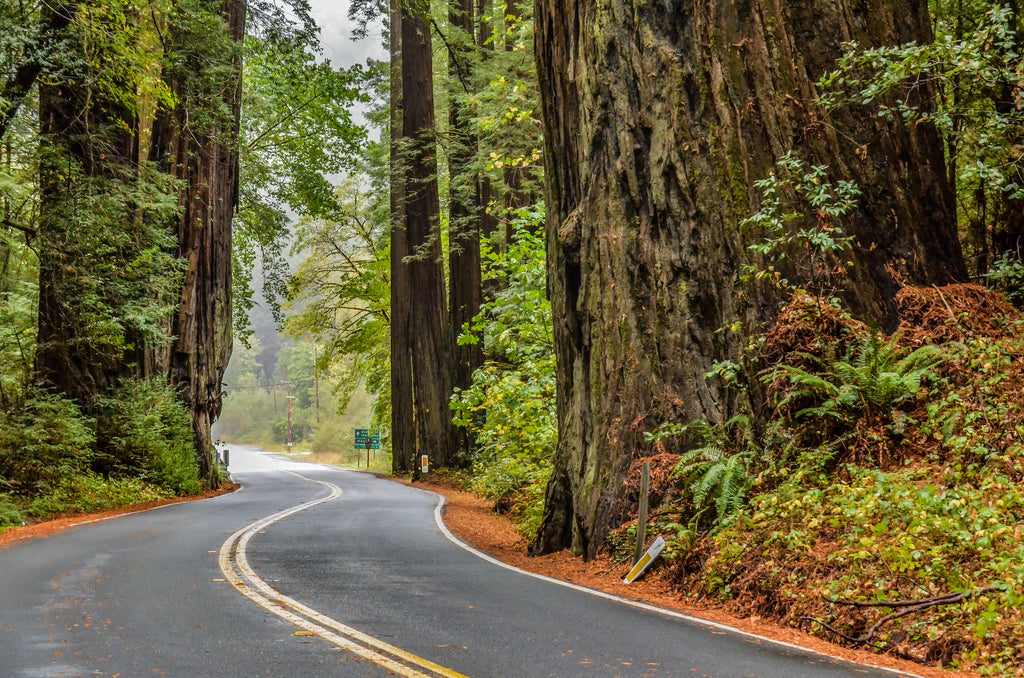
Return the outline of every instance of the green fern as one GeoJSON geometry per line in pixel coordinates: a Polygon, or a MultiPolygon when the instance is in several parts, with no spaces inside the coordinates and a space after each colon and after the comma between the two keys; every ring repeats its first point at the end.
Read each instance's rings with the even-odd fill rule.
{"type": "Polygon", "coordinates": [[[683,454],[677,463],[673,475],[685,477],[694,505],[699,514],[711,509],[714,514],[713,524],[721,526],[731,521],[746,504],[754,481],[753,471],[760,452],[754,441],[749,418],[741,415],[731,419],[722,426],[720,439],[701,447],[690,450],[683,454]],[[731,453],[726,446],[730,433],[733,443],[740,449],[731,453]]]}
{"type": "Polygon", "coordinates": [[[859,346],[844,360],[821,360],[805,354],[797,354],[823,365],[823,374],[788,365],[779,366],[766,377],[765,381],[773,381],[781,377],[797,387],[785,395],[777,405],[781,410],[795,402],[812,402],[816,404],[795,412],[796,417],[832,418],[842,421],[849,421],[865,412],[893,414],[900,405],[916,397],[924,381],[935,377],[935,369],[943,360],[941,349],[933,345],[924,346],[909,353],[898,346],[898,336],[884,342],[877,332],[873,332],[862,340],[859,346]]]}

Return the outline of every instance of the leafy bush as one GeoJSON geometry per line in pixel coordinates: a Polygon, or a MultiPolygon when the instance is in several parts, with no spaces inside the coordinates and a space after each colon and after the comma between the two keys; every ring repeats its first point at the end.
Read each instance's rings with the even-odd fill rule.
{"type": "Polygon", "coordinates": [[[14,527],[24,525],[25,521],[18,506],[6,499],[0,498],[0,531],[10,527],[14,527]]]}
{"type": "Polygon", "coordinates": [[[550,463],[557,441],[557,417],[555,407],[555,366],[550,322],[538,322],[538,318],[550,318],[551,309],[545,293],[545,253],[541,224],[543,213],[520,211],[512,244],[503,252],[489,254],[491,277],[503,278],[505,285],[465,330],[459,341],[476,342],[482,334],[487,362],[474,373],[472,387],[454,394],[452,402],[454,424],[468,429],[477,440],[473,455],[473,489],[512,512],[520,521],[520,531],[531,539],[539,525],[543,504],[543,494],[550,472],[550,463]]]}
{"type": "Polygon", "coordinates": [[[98,470],[110,474],[136,475],[147,481],[163,486],[178,494],[197,494],[201,488],[189,413],[172,387],[159,380],[126,381],[112,397],[101,401],[98,423],[98,470]]]}
{"type": "Polygon", "coordinates": [[[146,482],[138,478],[128,477],[106,478],[94,473],[65,476],[55,488],[36,497],[27,503],[26,514],[41,518],[68,513],[85,513],[129,506],[137,504],[167,499],[174,496],[173,490],[146,482]]]}
{"type": "Polygon", "coordinates": [[[990,269],[984,276],[989,285],[1004,294],[1009,301],[1019,308],[1024,305],[1024,264],[1015,252],[1006,252],[999,258],[992,262],[990,269]]]}
{"type": "Polygon", "coordinates": [[[741,222],[741,227],[761,230],[764,240],[749,247],[752,252],[762,255],[770,263],[763,268],[748,266],[745,274],[757,280],[765,280],[780,288],[795,292],[807,288],[820,295],[831,294],[844,269],[838,258],[853,246],[854,236],[845,235],[840,225],[842,219],[854,211],[861,192],[854,182],[840,180],[833,184],[827,180],[828,166],[811,166],[790,152],[779,158],[769,176],[753,184],[761,195],[759,211],[741,222]],[[792,282],[784,276],[798,274],[803,279],[792,282]]]}
{"type": "Polygon", "coordinates": [[[64,476],[85,471],[91,462],[94,437],[90,421],[83,418],[77,404],[54,395],[34,393],[20,407],[10,412],[0,412],[0,476],[9,490],[18,494],[29,495],[55,485],[64,476]]]}

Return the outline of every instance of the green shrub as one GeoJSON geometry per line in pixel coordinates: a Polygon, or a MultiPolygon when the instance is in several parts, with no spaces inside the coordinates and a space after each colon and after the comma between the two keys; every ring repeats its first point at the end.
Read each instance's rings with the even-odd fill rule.
{"type": "Polygon", "coordinates": [[[147,481],[163,486],[178,494],[196,494],[202,489],[194,447],[189,413],[172,387],[159,380],[128,381],[111,397],[101,401],[97,432],[99,455],[97,469],[107,474],[138,476],[147,481]]]}
{"type": "Polygon", "coordinates": [[[521,211],[516,222],[515,238],[505,251],[489,253],[490,275],[506,282],[464,330],[460,343],[477,343],[482,337],[486,363],[474,372],[472,385],[464,390],[456,390],[451,403],[454,425],[466,428],[474,437],[472,490],[496,502],[498,509],[508,511],[517,522],[520,533],[532,539],[539,526],[543,509],[543,498],[557,441],[555,363],[550,325],[537,320],[550,317],[550,306],[545,293],[546,270],[542,229],[543,212],[521,211]]]}
{"type": "Polygon", "coordinates": [[[13,411],[0,413],[0,476],[8,490],[21,495],[30,495],[55,485],[63,476],[85,471],[92,459],[92,446],[94,438],[90,421],[83,417],[77,405],[56,395],[37,393],[29,396],[22,406],[13,411]]]}
{"type": "Polygon", "coordinates": [[[18,506],[12,503],[6,499],[0,498],[0,531],[12,527],[24,525],[25,521],[18,506]]]}
{"type": "Polygon", "coordinates": [[[34,498],[27,506],[26,513],[41,518],[70,513],[85,513],[105,510],[171,498],[175,495],[171,489],[155,485],[134,477],[118,477],[106,478],[94,473],[66,476],[53,489],[34,498]]]}

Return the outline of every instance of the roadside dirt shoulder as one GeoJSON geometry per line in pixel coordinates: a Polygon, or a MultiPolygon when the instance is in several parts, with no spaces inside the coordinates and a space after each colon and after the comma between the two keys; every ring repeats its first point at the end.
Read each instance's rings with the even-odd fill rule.
{"type": "Polygon", "coordinates": [[[44,538],[79,525],[101,521],[128,514],[137,513],[172,504],[206,499],[235,491],[240,486],[227,481],[222,488],[195,496],[180,497],[119,508],[95,513],[70,515],[33,523],[25,526],[8,529],[0,533],[0,550],[14,543],[29,539],[44,538]]]}

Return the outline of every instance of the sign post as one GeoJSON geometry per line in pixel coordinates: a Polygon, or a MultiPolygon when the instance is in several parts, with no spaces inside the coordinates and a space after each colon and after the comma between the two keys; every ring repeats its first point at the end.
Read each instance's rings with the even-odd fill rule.
{"type": "MultiPolygon", "coordinates": [[[[380,449],[380,432],[356,428],[354,438],[354,448],[359,452],[365,449],[367,453],[367,468],[369,468],[370,460],[370,451],[380,449]]],[[[358,455],[356,465],[358,469],[358,455]]]]}

